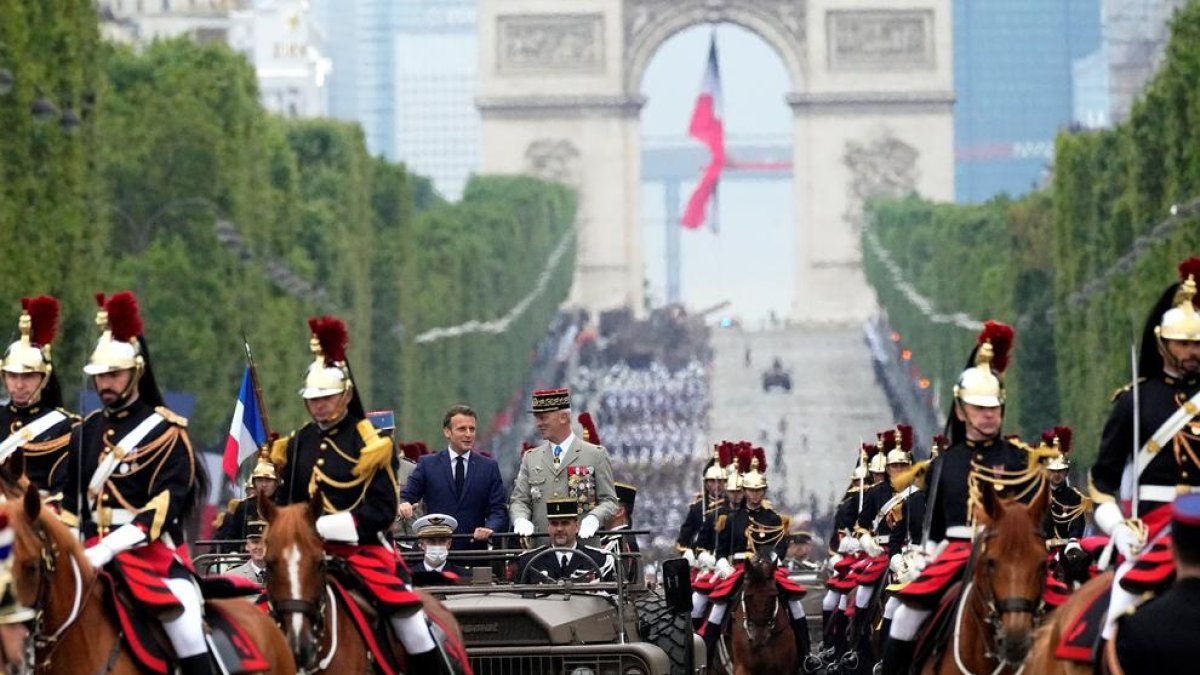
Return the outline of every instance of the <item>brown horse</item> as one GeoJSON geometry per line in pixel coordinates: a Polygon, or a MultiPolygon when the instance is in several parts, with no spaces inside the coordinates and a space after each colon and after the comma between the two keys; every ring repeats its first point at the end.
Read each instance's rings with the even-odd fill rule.
{"type": "Polygon", "coordinates": [[[1037,632],[1034,645],[1027,660],[1027,672],[1048,675],[1089,675],[1095,671],[1092,665],[1056,658],[1055,653],[1064,633],[1097,594],[1110,592],[1115,574],[1110,571],[1099,575],[1085,583],[1070,596],[1066,601],[1049,616],[1037,632]]]}
{"type": "MultiPolygon", "coordinates": [[[[42,610],[34,624],[35,662],[44,675],[88,673],[138,674],[143,672],[135,661],[121,637],[117,620],[106,610],[104,599],[105,588],[97,573],[88,562],[78,541],[50,510],[43,509],[38,490],[30,485],[21,499],[10,499],[4,503],[15,537],[12,560],[14,595],[20,604],[42,610]]],[[[248,601],[235,599],[208,601],[217,604],[248,632],[271,666],[265,673],[272,675],[291,675],[295,673],[294,662],[281,633],[269,618],[248,601]]]]}
{"type": "MultiPolygon", "coordinates": [[[[307,672],[366,673],[372,670],[368,647],[326,581],[326,555],[324,545],[316,529],[316,519],[322,512],[319,492],[308,502],[278,508],[269,498],[259,498],[261,514],[268,523],[266,538],[267,592],[275,618],[282,628],[297,663],[307,672]]],[[[427,615],[443,626],[458,644],[462,644],[462,632],[453,615],[433,597],[422,591],[417,591],[427,615]]],[[[398,651],[402,649],[397,643],[391,647],[398,651]]]]}
{"type": "Polygon", "coordinates": [[[1032,643],[1035,620],[1043,592],[1047,551],[1041,527],[1048,504],[1049,493],[1043,481],[1037,494],[1029,505],[1000,497],[995,490],[985,486],[981,495],[982,506],[977,515],[984,529],[976,540],[970,568],[955,615],[948,643],[935,660],[927,662],[921,672],[927,675],[946,675],[964,673],[978,675],[1014,673],[1020,669],[1032,643]]]}
{"type": "Polygon", "coordinates": [[[731,624],[732,659],[734,675],[792,675],[798,671],[799,664],[786,601],[781,597],[775,581],[776,564],[767,556],[757,555],[746,563],[739,600],[733,612],[731,624]]]}

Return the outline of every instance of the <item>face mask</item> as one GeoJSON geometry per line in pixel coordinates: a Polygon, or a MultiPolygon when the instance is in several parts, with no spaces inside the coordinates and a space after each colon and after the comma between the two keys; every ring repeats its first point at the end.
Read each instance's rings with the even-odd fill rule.
{"type": "Polygon", "coordinates": [[[429,566],[434,568],[439,567],[446,562],[448,555],[448,547],[444,546],[428,546],[425,551],[425,560],[429,566]]]}

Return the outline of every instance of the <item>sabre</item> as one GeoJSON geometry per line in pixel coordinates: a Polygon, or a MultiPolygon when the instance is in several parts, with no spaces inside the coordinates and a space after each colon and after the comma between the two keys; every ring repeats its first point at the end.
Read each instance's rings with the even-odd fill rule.
{"type": "Polygon", "coordinates": [[[1132,379],[1133,384],[1132,391],[1133,418],[1132,423],[1132,447],[1131,466],[1133,475],[1131,505],[1131,517],[1136,520],[1139,516],[1139,491],[1140,477],[1137,468],[1137,459],[1141,444],[1140,435],[1140,403],[1138,363],[1136,336],[1136,324],[1131,322],[1131,333],[1130,348],[1132,379]]]}

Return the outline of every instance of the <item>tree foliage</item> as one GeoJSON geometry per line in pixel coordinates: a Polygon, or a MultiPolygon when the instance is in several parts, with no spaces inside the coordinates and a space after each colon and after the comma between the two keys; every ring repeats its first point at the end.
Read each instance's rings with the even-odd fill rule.
{"type": "Polygon", "coordinates": [[[156,376],[165,388],[196,395],[192,434],[200,445],[217,445],[225,433],[244,365],[242,334],[254,347],[273,427],[284,432],[307,418],[296,392],[310,359],[306,317],[327,312],[345,318],[351,335],[349,357],[366,405],[399,409],[400,436],[435,440],[443,408],[465,400],[478,408],[483,424],[502,408],[521,380],[531,349],[568,291],[573,260],[563,260],[547,289],[506,332],[417,345],[413,338],[427,328],[500,318],[531,289],[552,249],[573,227],[574,197],[562,186],[524,178],[478,177],[459,204],[443,203],[426,179],[369,154],[358,126],[331,120],[292,121],[272,117],[260,107],[254,70],[225,46],[196,44],[184,39],[156,42],[140,52],[101,43],[91,1],[0,2],[0,66],[13,69],[17,87],[0,101],[0,261],[8,272],[0,281],[0,296],[14,323],[22,295],[50,293],[63,298],[64,340],[55,353],[68,389],[81,387],[80,368],[95,340],[91,291],[135,290],[141,303],[156,376]],[[32,101],[43,93],[58,102],[90,100],[80,129],[68,135],[55,123],[37,124],[28,115],[32,101]]]}
{"type": "MultiPolygon", "coordinates": [[[[1200,61],[1200,3],[1190,2],[1175,14],[1166,59],[1125,123],[1111,130],[1061,134],[1057,141],[1053,183],[1046,189],[1016,202],[1001,198],[980,206],[935,205],[915,199],[875,203],[870,213],[872,228],[908,280],[944,312],[963,311],[977,318],[993,317],[1015,322],[1019,328],[1011,376],[1010,430],[1032,435],[1053,423],[1074,425],[1081,459],[1093,458],[1112,391],[1130,380],[1129,343],[1151,304],[1167,285],[1177,280],[1176,263],[1200,252],[1200,228],[1193,211],[1171,218],[1172,208],[1200,199],[1200,61]]],[[[921,364],[942,381],[946,392],[969,347],[970,335],[961,329],[931,323],[893,287],[877,256],[867,247],[867,271],[892,319],[921,364]]]]}

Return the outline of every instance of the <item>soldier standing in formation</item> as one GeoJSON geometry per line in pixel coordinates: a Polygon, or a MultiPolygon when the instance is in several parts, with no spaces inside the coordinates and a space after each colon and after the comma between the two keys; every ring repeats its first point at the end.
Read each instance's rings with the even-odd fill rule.
{"type": "Polygon", "coordinates": [[[41,491],[48,492],[54,480],[53,474],[64,467],[71,432],[81,418],[63,408],[62,393],[51,359],[51,344],[57,332],[60,303],[51,296],[22,299],[23,310],[18,323],[19,339],[10,345],[1,360],[5,388],[9,393],[9,401],[0,410],[0,463],[12,479],[24,476],[41,491]]]}
{"type": "Polygon", "coordinates": [[[549,524],[545,504],[550,500],[573,499],[579,503],[583,516],[579,526],[579,538],[590,539],[617,511],[617,502],[610,459],[605,449],[576,437],[571,426],[570,392],[567,388],[533,391],[531,411],[544,442],[524,454],[511,496],[510,512],[514,533],[527,537],[537,532],[546,532],[549,524]]]}

